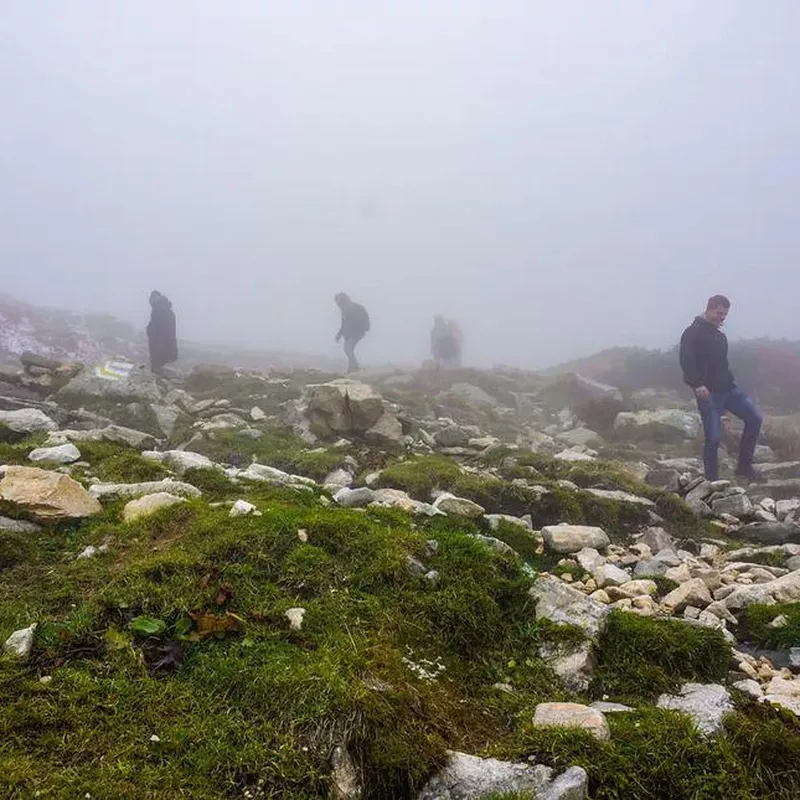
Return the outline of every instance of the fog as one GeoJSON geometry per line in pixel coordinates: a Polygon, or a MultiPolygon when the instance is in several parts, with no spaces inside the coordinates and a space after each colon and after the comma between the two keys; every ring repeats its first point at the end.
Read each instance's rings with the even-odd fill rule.
{"type": "Polygon", "coordinates": [[[145,325],[149,290],[158,288],[174,301],[181,338],[240,343],[334,355],[339,316],[332,295],[342,289],[369,309],[374,328],[359,350],[365,363],[414,362],[426,357],[429,327],[436,312],[458,319],[466,335],[465,360],[473,364],[547,365],[615,345],[670,346],[710,294],[724,292],[734,301],[726,330],[732,338],[766,335],[800,338],[798,311],[800,228],[800,7],[796,0],[546,0],[274,0],[139,0],[135,2],[3,0],[0,33],[0,290],[45,305],[109,312],[145,325]]]}

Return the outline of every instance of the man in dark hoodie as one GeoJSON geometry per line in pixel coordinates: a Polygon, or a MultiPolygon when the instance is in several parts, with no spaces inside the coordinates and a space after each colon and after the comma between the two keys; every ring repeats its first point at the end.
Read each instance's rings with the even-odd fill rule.
{"type": "Polygon", "coordinates": [[[150,296],[151,317],[146,329],[148,338],[151,369],[154,374],[161,374],[164,366],[177,360],[178,356],[176,329],[176,321],[171,302],[158,291],[153,291],[150,296]]]}
{"type": "Polygon", "coordinates": [[[358,343],[370,329],[370,320],[366,309],[361,305],[351,300],[347,294],[340,292],[334,298],[341,311],[341,326],[335,338],[337,342],[344,338],[344,351],[348,359],[348,372],[358,371],[360,367],[355,356],[355,347],[358,343]]]}
{"type": "Polygon", "coordinates": [[[730,302],[725,296],[715,295],[708,300],[705,313],[697,318],[682,334],[680,348],[680,362],[685,382],[693,391],[703,423],[705,438],[703,454],[705,477],[710,480],[718,480],[718,449],[722,436],[722,414],[729,411],[743,421],[745,426],[741,441],[736,474],[750,480],[754,479],[753,456],[763,419],[751,399],[736,385],[728,363],[728,344],[726,335],[720,330],[730,309],[730,302]]]}

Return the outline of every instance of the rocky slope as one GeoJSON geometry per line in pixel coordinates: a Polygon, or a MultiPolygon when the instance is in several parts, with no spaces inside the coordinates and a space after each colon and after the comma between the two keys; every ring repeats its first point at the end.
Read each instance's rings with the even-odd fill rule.
{"type": "MultiPolygon", "coordinates": [[[[128,323],[107,314],[82,314],[66,310],[45,308],[19,300],[7,294],[0,293],[0,368],[15,364],[20,355],[28,351],[41,358],[56,359],[96,366],[113,359],[123,359],[139,363],[147,362],[147,345],[144,333],[128,323]]],[[[338,369],[338,361],[315,355],[273,349],[193,342],[182,340],[180,344],[180,367],[203,362],[227,364],[238,367],[257,369],[307,367],[338,369]]],[[[146,317],[146,305],[142,312],[146,317]]]]}
{"type": "Polygon", "coordinates": [[[6,652],[0,663],[0,787],[6,796],[446,798],[788,798],[800,795],[800,461],[780,460],[796,447],[791,420],[766,425],[758,463],[763,483],[704,482],[696,456],[700,424],[691,410],[654,391],[635,398],[574,374],[549,379],[514,370],[361,373],[356,381],[308,371],[266,375],[208,366],[166,382],[138,369],[114,380],[53,363],[43,368],[46,386],[22,386],[0,398],[0,637],[6,652]]]}

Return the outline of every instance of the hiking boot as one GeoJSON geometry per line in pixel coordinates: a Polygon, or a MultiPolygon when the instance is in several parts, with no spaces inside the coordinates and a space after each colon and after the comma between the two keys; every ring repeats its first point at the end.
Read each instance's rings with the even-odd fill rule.
{"type": "Polygon", "coordinates": [[[757,483],[761,480],[755,471],[752,466],[739,466],[735,471],[735,476],[743,479],[749,482],[757,483]]]}

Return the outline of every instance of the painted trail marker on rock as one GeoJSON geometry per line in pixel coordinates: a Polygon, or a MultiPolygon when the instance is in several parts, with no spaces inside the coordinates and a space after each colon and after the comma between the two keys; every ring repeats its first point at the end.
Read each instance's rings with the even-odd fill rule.
{"type": "Polygon", "coordinates": [[[134,368],[134,364],[126,361],[118,360],[109,360],[102,364],[95,367],[94,372],[95,377],[115,381],[124,380],[128,378],[132,369],[134,368]]]}

